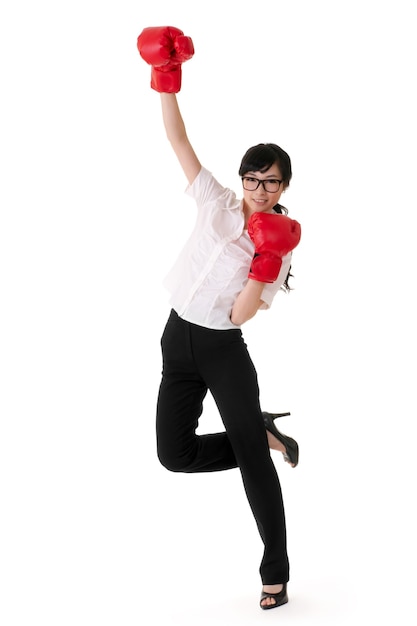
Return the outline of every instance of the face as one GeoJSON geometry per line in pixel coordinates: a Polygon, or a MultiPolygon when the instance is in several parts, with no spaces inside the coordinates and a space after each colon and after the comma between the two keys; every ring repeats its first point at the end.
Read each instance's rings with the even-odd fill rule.
{"type": "Polygon", "coordinates": [[[264,184],[259,183],[257,189],[250,190],[243,188],[244,208],[244,212],[247,218],[254,212],[271,212],[273,208],[278,202],[284,190],[284,183],[280,182],[279,187],[277,181],[282,181],[282,176],[277,164],[273,164],[269,169],[263,172],[247,172],[243,178],[248,180],[242,180],[245,187],[255,187],[259,181],[274,181],[277,190],[270,191],[266,191],[264,184]]]}

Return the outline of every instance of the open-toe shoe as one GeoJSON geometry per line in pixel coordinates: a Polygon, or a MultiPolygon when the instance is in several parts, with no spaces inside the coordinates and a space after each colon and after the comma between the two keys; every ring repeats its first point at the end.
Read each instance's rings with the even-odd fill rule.
{"type": "Polygon", "coordinates": [[[287,585],[284,583],[283,588],[280,592],[275,594],[264,591],[262,591],[260,601],[260,607],[264,610],[272,609],[287,603],[288,601],[287,589],[287,585]],[[274,599],[274,603],[268,604],[262,604],[263,599],[264,600],[268,598],[274,599]]]}

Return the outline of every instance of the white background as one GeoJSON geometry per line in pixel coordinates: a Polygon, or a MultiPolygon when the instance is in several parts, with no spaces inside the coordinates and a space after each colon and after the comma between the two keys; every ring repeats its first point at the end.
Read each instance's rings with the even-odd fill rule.
{"type": "MultiPolygon", "coordinates": [[[[0,504],[1,626],[34,625],[238,624],[242,626],[279,618],[281,624],[377,624],[382,618],[406,625],[415,624],[415,384],[415,178],[416,163],[415,28],[413,2],[304,0],[198,4],[189,0],[145,2],[121,1],[16,2],[2,4],[0,19],[1,89],[0,359],[1,363],[0,504]],[[150,68],[139,58],[135,39],[145,26],[174,24],[193,38],[196,56],[183,67],[183,86],[179,100],[191,140],[201,161],[223,184],[239,190],[238,166],[246,148],[261,141],[279,142],[292,156],[294,178],[283,200],[303,228],[303,239],[293,258],[293,293],[278,295],[270,312],[261,312],[243,330],[258,371],[264,409],[292,412],[279,426],[300,441],[300,466],[294,470],[274,455],[284,491],[291,565],[290,604],[275,611],[263,612],[257,607],[261,587],[258,571],[262,548],[237,472],[192,476],[169,473],[159,465],[155,454],[154,413],[161,366],[159,340],[170,306],[161,282],[192,226],[195,207],[184,195],[185,181],[163,134],[158,95],[149,88],[150,68]]],[[[202,433],[222,428],[210,397],[200,425],[202,433]]]]}

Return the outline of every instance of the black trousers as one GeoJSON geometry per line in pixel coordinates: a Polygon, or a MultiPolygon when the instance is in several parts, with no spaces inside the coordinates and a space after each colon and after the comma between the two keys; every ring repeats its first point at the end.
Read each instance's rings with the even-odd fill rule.
{"type": "Polygon", "coordinates": [[[179,472],[205,472],[225,470],[238,467],[241,473],[246,494],[264,544],[264,552],[260,567],[260,573],[263,584],[277,584],[289,581],[289,567],[286,542],[285,516],[280,483],[275,466],[271,458],[259,401],[259,390],[256,371],[249,354],[240,329],[224,330],[211,330],[183,320],[172,310],[161,339],[163,369],[157,404],[157,445],[159,461],[169,470],[179,472]],[[196,431],[203,408],[203,401],[209,389],[213,396],[225,427],[225,432],[197,436],[196,431]]]}

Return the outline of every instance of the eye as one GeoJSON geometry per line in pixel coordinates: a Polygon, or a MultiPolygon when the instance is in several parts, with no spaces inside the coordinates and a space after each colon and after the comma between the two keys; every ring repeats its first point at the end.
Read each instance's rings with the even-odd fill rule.
{"type": "Polygon", "coordinates": [[[257,182],[257,179],[252,177],[245,177],[246,180],[250,182],[257,182]]]}

